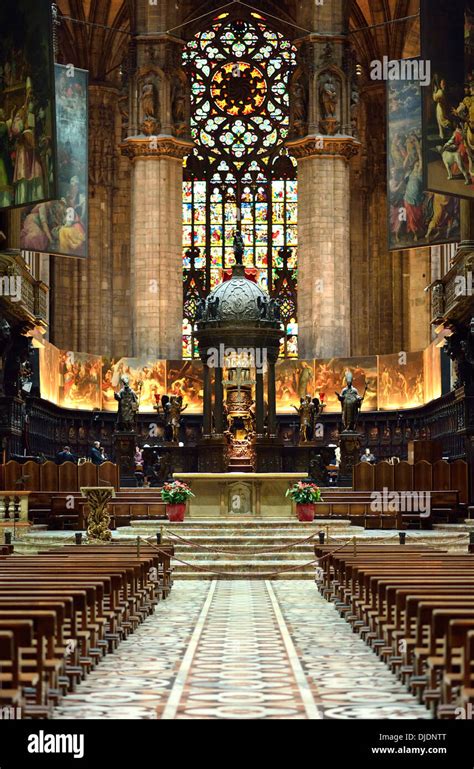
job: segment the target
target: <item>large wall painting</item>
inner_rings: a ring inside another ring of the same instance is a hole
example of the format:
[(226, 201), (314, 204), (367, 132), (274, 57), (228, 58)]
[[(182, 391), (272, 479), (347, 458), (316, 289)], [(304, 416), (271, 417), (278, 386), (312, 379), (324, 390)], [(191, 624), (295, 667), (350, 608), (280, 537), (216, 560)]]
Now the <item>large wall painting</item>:
[(166, 361), (151, 361), (146, 358), (122, 358), (117, 360), (104, 358), (102, 368), (102, 401), (104, 410), (111, 411), (117, 411), (117, 402), (114, 397), (114, 393), (120, 389), (120, 380), (122, 376), (128, 377), (131, 388), (139, 395), (139, 411), (144, 412), (153, 412), (155, 406), (166, 391)]
[(86, 257), (88, 253), (88, 72), (69, 65), (66, 66), (55, 64), (56, 103), (58, 199), (27, 208), (22, 213), (22, 223), (20, 237), (20, 247), (25, 250), (77, 257)]
[[(441, 396), (441, 350), (433, 344), (424, 351), (395, 355), (309, 361), (278, 361), (276, 375), (277, 411), (281, 414), (295, 414), (294, 408), (304, 396), (318, 397), (325, 405), (324, 413), (340, 413), (340, 404), (336, 395), (345, 385), (345, 373), (351, 370), (354, 385), (364, 397), (363, 411), (389, 410), (414, 408)], [(117, 404), (113, 394), (119, 391), (121, 376), (127, 376), (131, 386), (138, 394), (140, 412), (153, 414), (163, 394), (182, 396), (188, 415), (202, 414), (203, 392), (203, 368), (200, 360), (157, 361), (144, 358), (126, 358), (114, 359), (60, 350), (47, 342), (42, 342), (40, 353), (41, 394), (43, 398), (64, 407), (82, 410), (100, 409), (104, 411), (117, 412)]]
[(425, 191), (423, 176), (422, 137), (422, 92), (427, 86), (421, 86), (419, 81), (389, 80), (387, 84), (387, 128), (388, 216), (389, 250), (395, 250), (460, 241), (460, 202), (456, 197)]
[(367, 411), (377, 410), (377, 359), (375, 355), (371, 357), (341, 359), (337, 358), (315, 361), (315, 391), (318, 396), (326, 404), (325, 413), (334, 413), (340, 411), (340, 403), (336, 395), (345, 385), (345, 372), (349, 370), (353, 373), (353, 384), (358, 390), (360, 395), (365, 395), (362, 410)]
[(423, 351), (411, 353), (402, 353), (384, 356), (380, 356), (378, 360), (379, 404), (379, 410), (388, 410), (414, 408), (425, 403), (424, 384), (425, 377)]
[(0, 209), (27, 205), (54, 198), (57, 194), (56, 171), (54, 84), (51, 14), (51, 3), (45, 0), (1, 0), (0, 7)]
[(102, 358), (90, 354), (67, 351), (60, 351), (59, 362), (59, 391), (58, 404), (64, 407), (84, 410), (101, 409), (101, 380)]
[(427, 190), (470, 198), (474, 197), (474, 90), (472, 50), (473, 30), (473, 15), (466, 0), (421, 0), (422, 59), (431, 64), (431, 85), (423, 89), (423, 147), (425, 186)]

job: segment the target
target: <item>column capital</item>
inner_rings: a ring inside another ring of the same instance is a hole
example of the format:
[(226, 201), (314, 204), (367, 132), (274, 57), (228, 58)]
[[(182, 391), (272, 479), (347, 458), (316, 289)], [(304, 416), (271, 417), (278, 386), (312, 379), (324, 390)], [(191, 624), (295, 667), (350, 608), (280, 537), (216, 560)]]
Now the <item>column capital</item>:
[(122, 155), (129, 157), (132, 163), (139, 159), (153, 159), (168, 158), (182, 161), (184, 157), (192, 151), (194, 144), (189, 141), (168, 135), (160, 135), (154, 136), (150, 135), (145, 137), (128, 137), (120, 146)]
[(315, 157), (339, 157), (343, 158), (347, 161), (358, 154), (361, 144), (351, 136), (342, 136), (330, 137), (318, 135), (308, 135), (308, 136), (286, 142), (286, 145), (292, 154), (298, 159), (305, 159)]

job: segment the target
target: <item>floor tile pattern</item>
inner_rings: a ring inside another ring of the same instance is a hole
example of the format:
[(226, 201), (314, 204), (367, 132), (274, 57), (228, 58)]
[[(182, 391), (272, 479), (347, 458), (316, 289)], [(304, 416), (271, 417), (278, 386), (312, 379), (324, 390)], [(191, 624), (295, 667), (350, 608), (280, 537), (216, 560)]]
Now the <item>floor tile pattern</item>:
[(380, 719), (429, 718), (427, 711), (414, 700), (381, 662), (328, 603), (320, 596), (314, 583), (304, 580), (267, 582), (262, 580), (208, 581), (176, 582), (170, 596), (142, 626), (111, 655), (104, 659), (75, 693), (67, 696), (55, 712), (55, 718), (166, 719)]

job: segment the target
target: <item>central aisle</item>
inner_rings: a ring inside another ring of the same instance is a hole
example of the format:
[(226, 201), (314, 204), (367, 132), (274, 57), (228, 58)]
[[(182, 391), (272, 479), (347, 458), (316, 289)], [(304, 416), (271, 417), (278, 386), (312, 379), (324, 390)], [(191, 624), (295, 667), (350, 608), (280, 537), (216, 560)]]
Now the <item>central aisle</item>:
[(105, 658), (73, 695), (68, 695), (55, 713), (55, 718), (108, 718), (169, 719), (180, 718), (263, 719), (374, 718), (429, 718), (426, 708), (417, 704), (385, 666), (318, 593), (314, 583), (296, 580), (272, 582), (255, 580), (176, 582), (169, 599), (159, 605), (153, 617), (149, 619), (111, 655)]

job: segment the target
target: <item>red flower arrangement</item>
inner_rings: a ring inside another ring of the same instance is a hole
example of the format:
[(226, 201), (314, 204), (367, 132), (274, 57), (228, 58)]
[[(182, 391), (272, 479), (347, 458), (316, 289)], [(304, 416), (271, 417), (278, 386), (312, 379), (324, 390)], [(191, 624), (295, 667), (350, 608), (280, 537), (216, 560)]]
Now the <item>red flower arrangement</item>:
[(290, 497), (298, 504), (314, 504), (323, 500), (320, 489), (317, 485), (313, 483), (300, 481), (287, 490), (286, 495)]
[(175, 481), (170, 483), (165, 483), (162, 489), (161, 494), (163, 501), (172, 505), (185, 503), (188, 498), (195, 496), (187, 484), (179, 481)]

